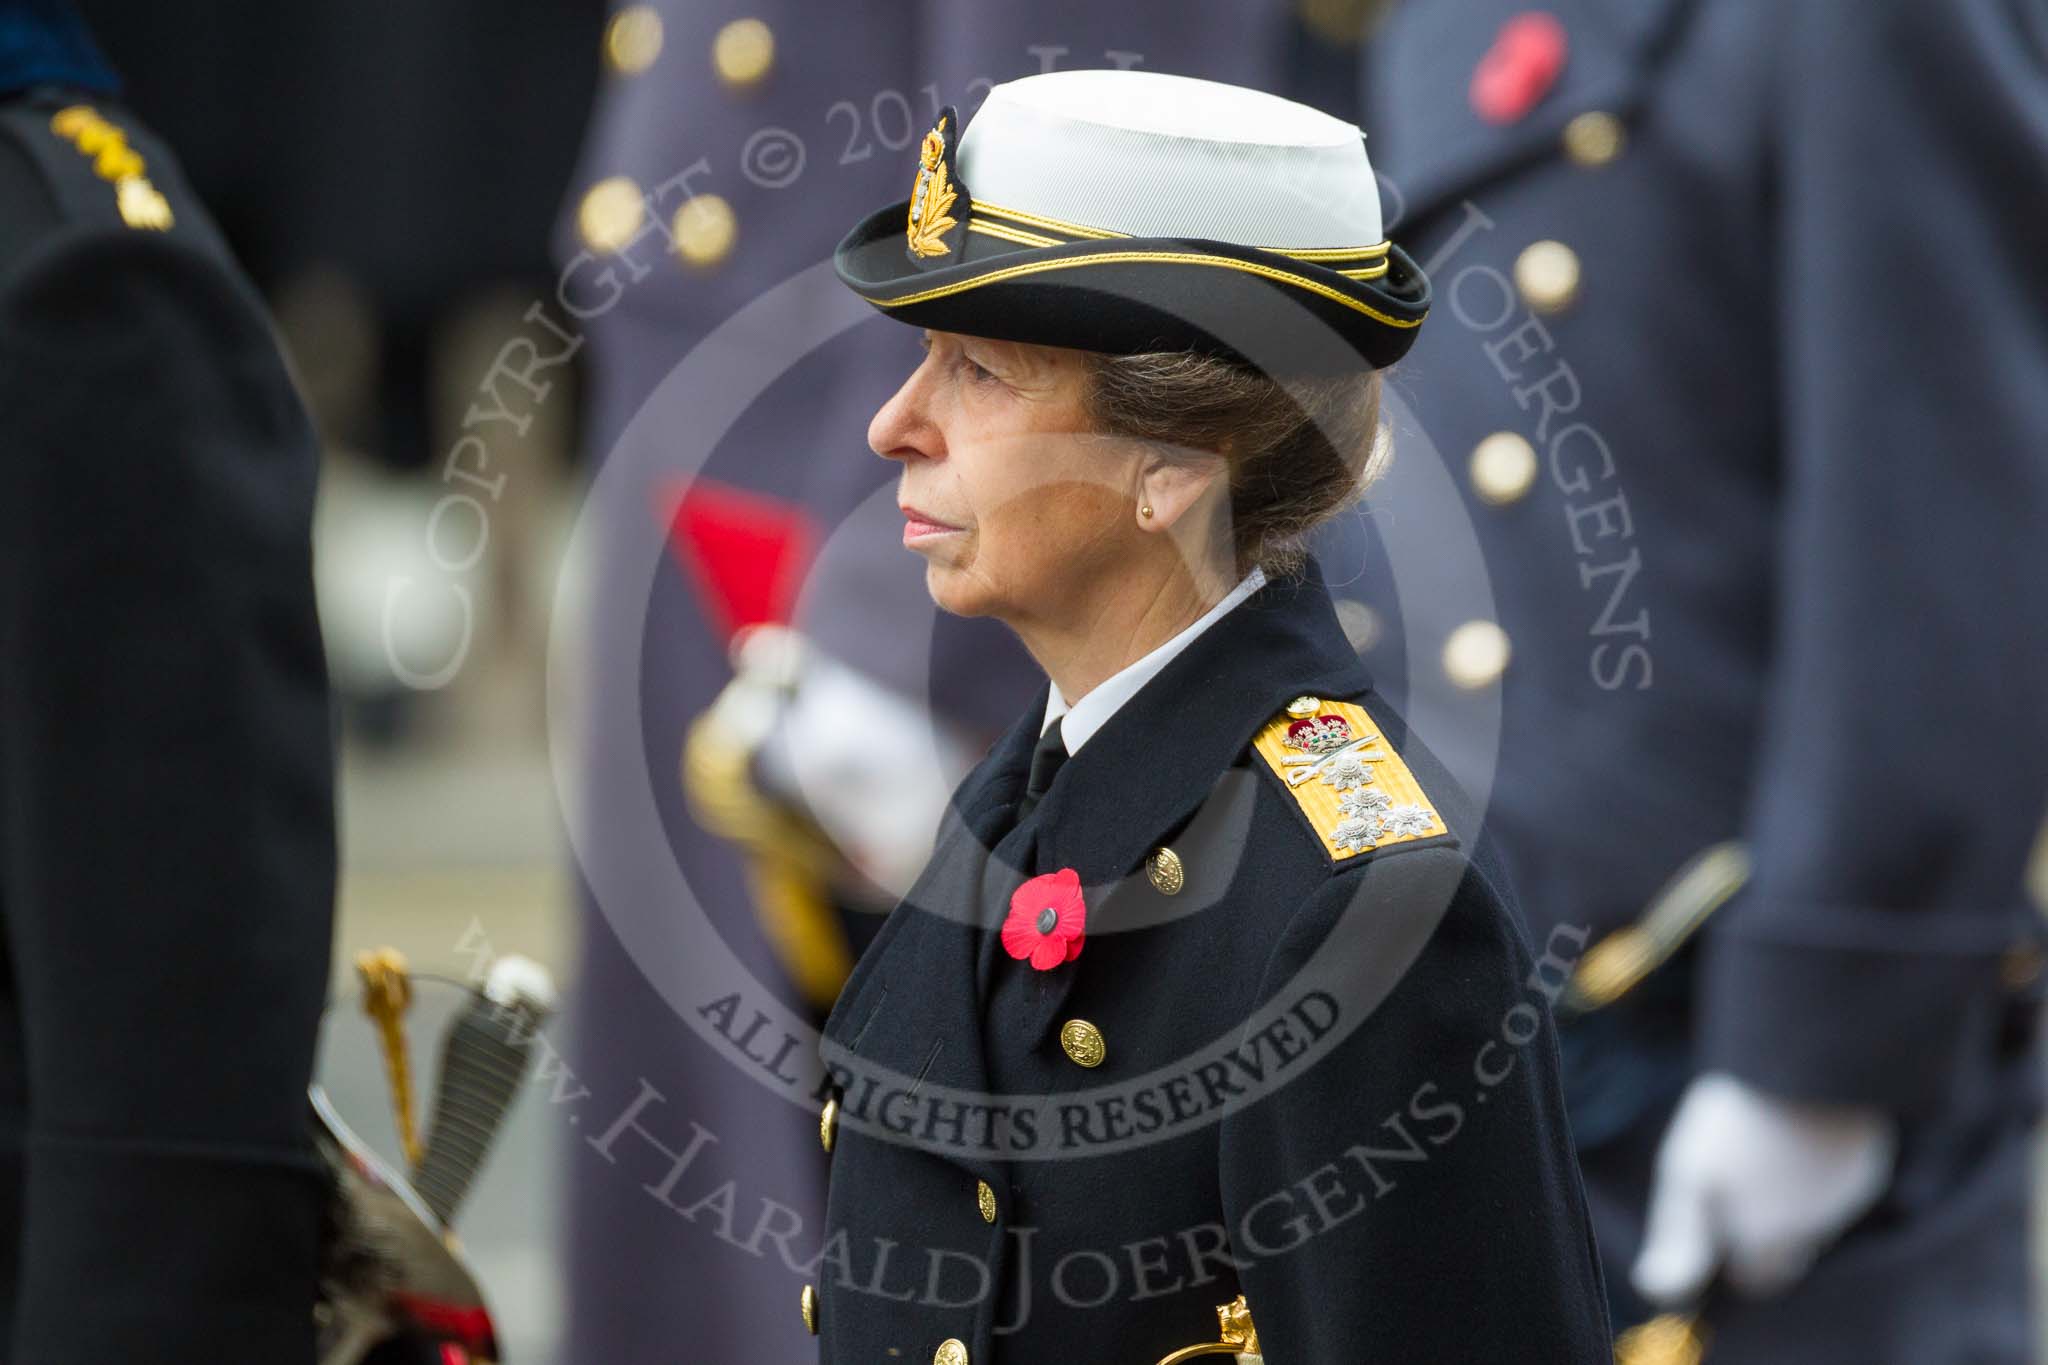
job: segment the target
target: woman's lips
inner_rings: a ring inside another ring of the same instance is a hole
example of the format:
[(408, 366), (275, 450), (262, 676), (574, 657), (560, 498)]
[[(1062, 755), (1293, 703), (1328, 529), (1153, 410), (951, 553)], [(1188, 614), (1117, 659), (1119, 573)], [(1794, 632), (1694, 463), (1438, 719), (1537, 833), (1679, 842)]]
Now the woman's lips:
[(957, 532), (961, 529), (938, 521), (916, 508), (902, 507), (906, 520), (903, 536), (905, 545), (938, 535)]

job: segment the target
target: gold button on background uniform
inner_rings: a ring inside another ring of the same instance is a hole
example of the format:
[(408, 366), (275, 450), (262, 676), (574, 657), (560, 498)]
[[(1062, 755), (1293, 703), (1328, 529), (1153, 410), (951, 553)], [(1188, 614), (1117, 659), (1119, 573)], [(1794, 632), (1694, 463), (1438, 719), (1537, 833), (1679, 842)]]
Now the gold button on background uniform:
[(1452, 682), (1461, 688), (1476, 691), (1500, 678), (1509, 660), (1511, 648), (1508, 636), (1496, 623), (1476, 619), (1460, 626), (1448, 637), (1443, 649), (1443, 669)]
[(828, 1097), (821, 1114), (819, 1130), (821, 1145), (826, 1152), (832, 1152), (835, 1140), (839, 1109), (836, 1096)]
[(1334, 604), (1339, 623), (1354, 651), (1362, 654), (1374, 648), (1383, 634), (1383, 626), (1378, 612), (1365, 603), (1355, 599), (1339, 597)]
[(1090, 1022), (1074, 1018), (1063, 1025), (1060, 1034), (1060, 1041), (1063, 1049), (1072, 1061), (1083, 1067), (1092, 1068), (1100, 1065), (1106, 1056), (1106, 1042), (1100, 1031)]
[(1508, 505), (1522, 498), (1534, 483), (1539, 463), (1534, 448), (1525, 438), (1514, 432), (1502, 431), (1489, 436), (1476, 445), (1470, 460), (1470, 477), (1475, 490), (1484, 501), (1494, 505)]
[(807, 1285), (802, 1288), (800, 1303), (802, 1318), (807, 1331), (813, 1335), (817, 1335), (817, 1296), (813, 1286)]
[(963, 1342), (956, 1338), (948, 1338), (939, 1345), (933, 1357), (933, 1365), (968, 1365), (969, 1359), (967, 1348)]
[(731, 21), (721, 28), (715, 38), (712, 49), (713, 66), (719, 78), (730, 87), (742, 88), (756, 84), (765, 78), (772, 66), (775, 44), (773, 33), (766, 23), (755, 17)]
[(649, 68), (658, 57), (663, 43), (663, 25), (659, 14), (649, 5), (633, 5), (619, 11), (607, 25), (603, 49), (608, 65), (616, 72), (626, 75), (636, 74)]
[(672, 227), (676, 250), (686, 263), (699, 267), (708, 267), (724, 259), (730, 252), (736, 238), (736, 217), (728, 201), (719, 195), (706, 193), (693, 196), (676, 211)]
[(977, 1206), (984, 1221), (993, 1224), (996, 1220), (998, 1211), (995, 1193), (991, 1185), (985, 1180), (977, 1180), (976, 1192)]
[(1314, 696), (1305, 694), (1294, 699), (1286, 706), (1289, 714), (1299, 717), (1307, 717), (1315, 715), (1321, 708), (1321, 700)]
[(1170, 847), (1160, 846), (1147, 858), (1147, 871), (1149, 879), (1156, 890), (1165, 895), (1179, 894), (1185, 884), (1184, 866), (1179, 856)]
[(1604, 111), (1589, 111), (1573, 118), (1564, 129), (1562, 140), (1567, 155), (1579, 166), (1595, 168), (1606, 165), (1618, 156), (1626, 141), (1625, 127), (1617, 117)]
[(2048, 917), (2048, 820), (2044, 820), (2028, 858), (2025, 880), (2028, 895), (2042, 914)]
[(645, 202), (640, 186), (629, 176), (617, 175), (599, 181), (586, 192), (578, 208), (578, 230), (585, 244), (594, 252), (611, 254), (624, 247), (640, 229), (645, 219)]
[(1554, 315), (1567, 310), (1577, 298), (1581, 275), (1580, 261), (1575, 252), (1563, 243), (1552, 240), (1543, 240), (1532, 244), (1521, 252), (1514, 265), (1514, 279), (1518, 291), (1527, 305), (1536, 313)]

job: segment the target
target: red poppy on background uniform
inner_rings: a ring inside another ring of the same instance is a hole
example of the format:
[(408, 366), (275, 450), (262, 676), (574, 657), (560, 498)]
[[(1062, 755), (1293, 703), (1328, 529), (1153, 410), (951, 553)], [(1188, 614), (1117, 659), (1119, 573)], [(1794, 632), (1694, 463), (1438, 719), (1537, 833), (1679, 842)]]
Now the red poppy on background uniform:
[(1085, 940), (1086, 909), (1078, 874), (1071, 867), (1028, 879), (1012, 894), (1009, 912), (999, 934), (1004, 948), (1015, 959), (1029, 959), (1033, 968), (1046, 971), (1079, 956)]
[(1483, 120), (1499, 126), (1514, 123), (1529, 113), (1555, 85), (1567, 61), (1569, 44), (1565, 27), (1555, 15), (1542, 11), (1529, 11), (1514, 16), (1502, 26), (1493, 45), (1482, 58), (1471, 78), (1469, 96), (1473, 109)]

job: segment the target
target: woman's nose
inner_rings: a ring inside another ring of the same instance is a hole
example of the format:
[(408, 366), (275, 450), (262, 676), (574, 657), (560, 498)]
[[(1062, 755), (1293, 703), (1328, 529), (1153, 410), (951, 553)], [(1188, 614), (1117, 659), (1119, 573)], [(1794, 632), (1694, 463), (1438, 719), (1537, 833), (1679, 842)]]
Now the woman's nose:
[(868, 429), (867, 437), (871, 450), (885, 459), (903, 460), (936, 458), (944, 452), (943, 439), (929, 412), (929, 387), (924, 381), (928, 366), (920, 365), (889, 400), (875, 414)]

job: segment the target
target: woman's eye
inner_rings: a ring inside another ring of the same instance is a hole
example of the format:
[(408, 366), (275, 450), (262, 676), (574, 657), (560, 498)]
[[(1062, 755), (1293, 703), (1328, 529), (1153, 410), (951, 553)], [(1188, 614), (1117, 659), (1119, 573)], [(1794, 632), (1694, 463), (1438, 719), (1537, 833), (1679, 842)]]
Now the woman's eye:
[(970, 358), (963, 356), (963, 364), (975, 382), (993, 381), (996, 376), (990, 371)]

